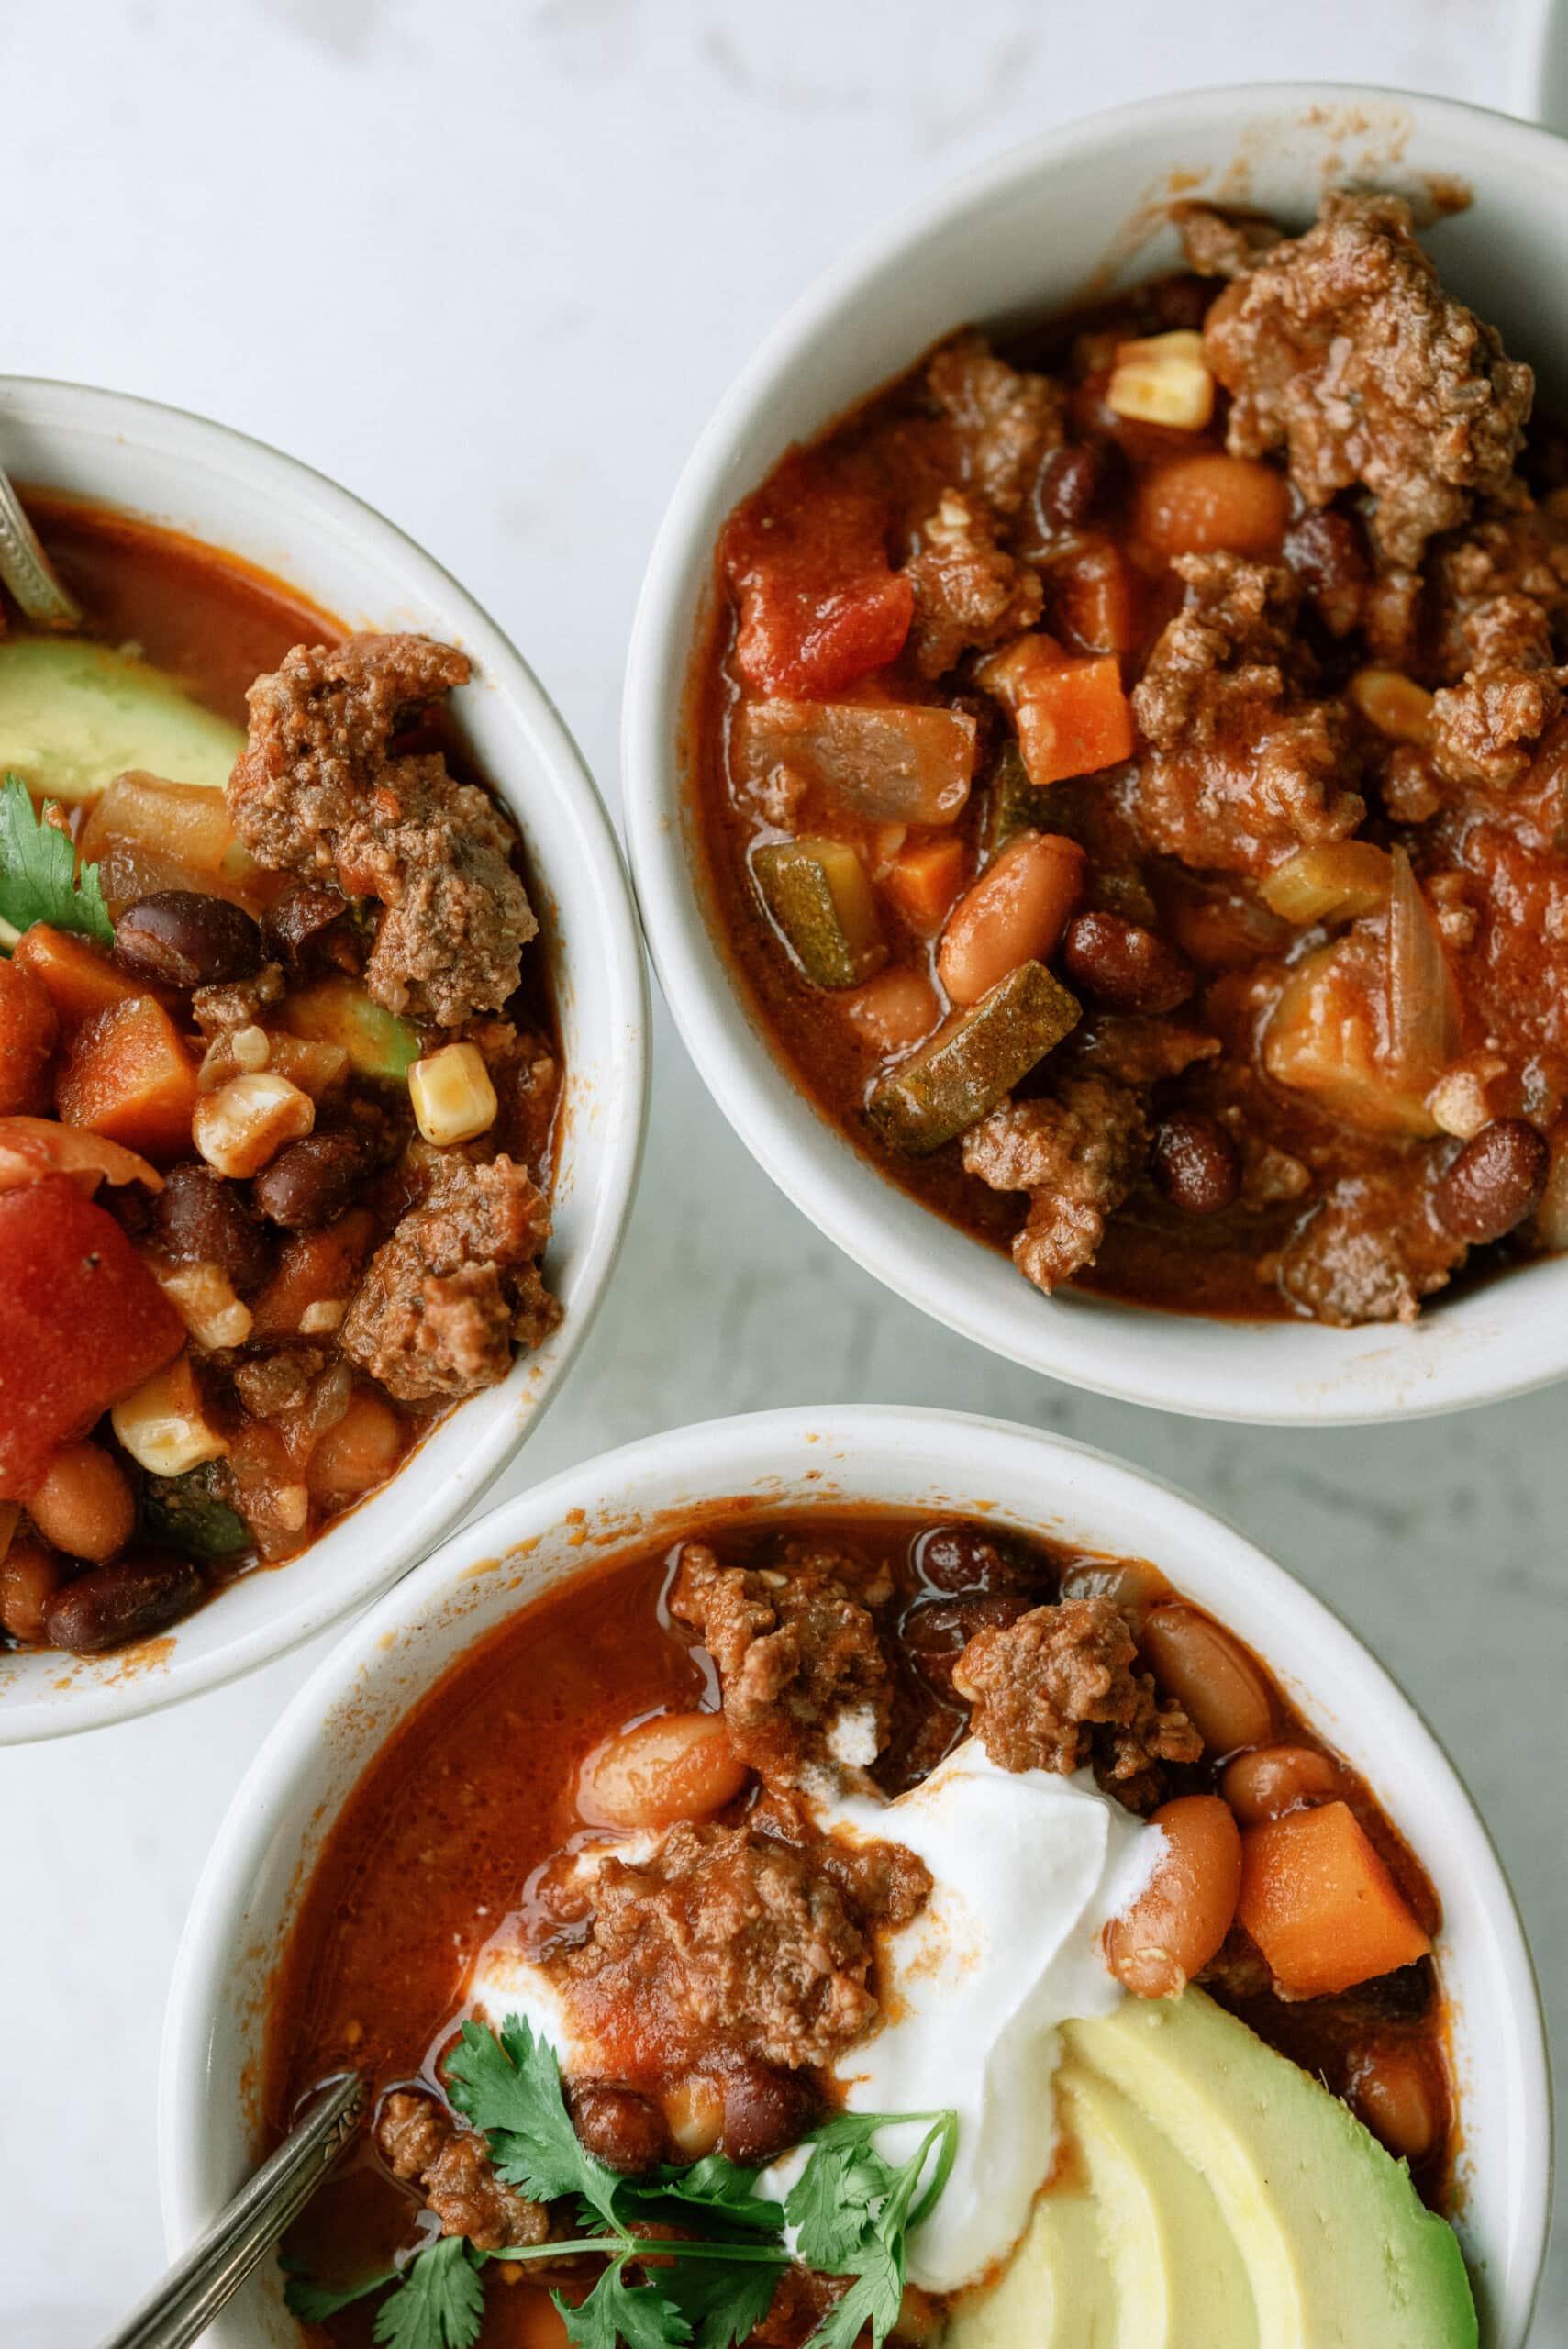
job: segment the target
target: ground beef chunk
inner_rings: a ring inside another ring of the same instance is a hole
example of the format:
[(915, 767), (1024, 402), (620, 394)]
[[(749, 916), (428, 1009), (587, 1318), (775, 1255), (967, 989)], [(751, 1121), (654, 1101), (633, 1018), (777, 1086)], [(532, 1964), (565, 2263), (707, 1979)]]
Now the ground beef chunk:
[[(1472, 667), (1547, 667), (1558, 661), (1558, 644), (1568, 644), (1568, 543), (1560, 518), (1548, 509), (1529, 507), (1477, 523), (1462, 538), (1445, 541), (1434, 550), (1431, 564), (1437, 670), (1442, 683), (1457, 683)], [(1403, 647), (1405, 665), (1414, 665), (1419, 651), (1413, 643)]]
[(210, 1041), (245, 1026), (261, 1023), (265, 1013), (282, 1001), (285, 991), (284, 974), (278, 963), (268, 963), (250, 977), (239, 981), (196, 987), (192, 996), (192, 1013), (198, 1030)]
[(313, 1383), (326, 1366), (326, 1354), (319, 1349), (306, 1347), (283, 1350), (242, 1361), (233, 1371), (235, 1389), (247, 1411), (255, 1418), (271, 1421), (305, 1406)]
[(972, 1727), (993, 1761), (1007, 1770), (1044, 1769), (1066, 1774), (1091, 1764), (1101, 1785), (1133, 1809), (1151, 1809), (1162, 1794), (1164, 1763), (1195, 1763), (1202, 1753), (1202, 1739), (1178, 1704), (1158, 1700), (1151, 1674), (1135, 1671), (1136, 1643), (1126, 1616), (1108, 1598), (1090, 1597), (1034, 1609), (1009, 1624), (985, 1626), (966, 1644), (955, 1669), (953, 1687), (973, 1705)]
[(466, 655), (417, 636), (354, 636), (335, 649), (297, 647), (250, 689), (250, 737), (228, 785), (228, 805), (241, 840), (262, 864), (317, 879), (330, 874), (349, 898), (376, 897), (384, 908), (364, 976), (371, 993), (386, 1007), (450, 1026), (503, 1005), (518, 982), (520, 951), (539, 927), (510, 859), (516, 834), (486, 791), (454, 781), (440, 754), (395, 755), (393, 740), (470, 673)]
[(873, 1952), (866, 1918), (825, 1871), (813, 1846), (781, 1841), (754, 1828), (683, 1823), (673, 1828), (649, 1860), (632, 1865), (611, 1856), (602, 1862), (594, 1879), (595, 1913), (587, 1940), (546, 1961), (583, 2035), (613, 2044), (635, 2077), (649, 2069), (676, 2072), (718, 2036), (751, 2056), (791, 2069), (829, 2063), (872, 2025), (879, 2008), (870, 1983)]
[(982, 335), (968, 332), (951, 340), (931, 359), (927, 380), (931, 395), (954, 429), (964, 487), (976, 488), (996, 515), (1009, 517), (1018, 511), (1044, 456), (1061, 444), (1064, 437), (1062, 392), (1057, 383), (1042, 375), (1018, 373), (995, 355)]
[(1103, 1016), (1083, 1023), (1059, 1051), (1062, 1062), (1076, 1074), (1098, 1075), (1127, 1086), (1149, 1085), (1181, 1074), (1198, 1063), (1217, 1057), (1222, 1050), (1220, 1038), (1167, 1017), (1131, 1014)]
[(543, 1286), (537, 1261), (550, 1236), (549, 1207), (525, 1169), (506, 1156), (478, 1163), (456, 1150), (412, 1154), (422, 1195), (372, 1258), (341, 1327), (340, 1348), (398, 1399), (411, 1401), (463, 1396), (502, 1380), (511, 1364), (513, 1343), (536, 1346), (559, 1318), (559, 1308)]
[(934, 680), (951, 668), (966, 650), (990, 648), (1029, 629), (1039, 617), (1043, 593), (1039, 576), (997, 544), (995, 529), (978, 499), (949, 488), (923, 526), (918, 549), (904, 568), (916, 599), (910, 642), (922, 674)]
[(1174, 567), (1187, 587), (1184, 607), (1162, 630), (1132, 699), (1140, 727), (1151, 749), (1129, 781), (1129, 811), (1149, 845), (1201, 870), (1262, 872), (1303, 844), (1343, 839), (1360, 824), (1365, 802), (1340, 782), (1351, 764), (1348, 721), (1342, 703), (1305, 697), (1305, 651), (1294, 635), (1301, 591), (1288, 570), (1223, 553), (1178, 557)]
[(1273, 1268), (1281, 1292), (1295, 1307), (1321, 1322), (1342, 1328), (1383, 1321), (1413, 1322), (1422, 1299), (1444, 1286), (1467, 1252), (1464, 1246), (1440, 1227), (1431, 1212), (1425, 1154), (1413, 1154), (1404, 1165), (1342, 1176), (1306, 1218)]
[(1461, 685), (1438, 691), (1433, 702), (1431, 753), (1438, 770), (1452, 783), (1503, 788), (1520, 780), (1531, 765), (1540, 741), (1562, 707), (1562, 679), (1546, 670), (1511, 666), (1473, 669)]
[(1262, 255), (1214, 306), (1206, 327), (1206, 347), (1214, 373), (1232, 396), (1226, 444), (1235, 456), (1260, 457), (1284, 447), (1293, 484), (1310, 505), (1324, 506), (1336, 493), (1361, 483), (1375, 496), (1373, 532), (1382, 559), (1393, 565), (1416, 566), (1430, 536), (1462, 523), (1475, 497), (1506, 497), (1534, 391), (1531, 371), (1506, 357), (1498, 336), (1443, 292), (1430, 261), (1414, 236), (1409, 206), (1397, 197), (1336, 193), (1325, 197), (1317, 227)]
[(1143, 1163), (1150, 1135), (1142, 1094), (1095, 1075), (1063, 1079), (1054, 1095), (999, 1105), (963, 1137), (963, 1168), (995, 1190), (1029, 1192), (1029, 1216), (1011, 1244), (1014, 1260), (1025, 1275), (1047, 1295), (1095, 1258), (1108, 1217), (1124, 1202)]
[(427, 2205), (440, 2221), (443, 2234), (467, 2236), (479, 2251), (496, 2251), (542, 2243), (550, 2235), (547, 2207), (528, 2198), (497, 2177), (483, 2136), (457, 2123), (430, 2096), (398, 2090), (385, 2097), (375, 2129), (376, 2146), (396, 2178), (418, 2185)]
[(1248, 275), (1264, 255), (1282, 242), (1282, 232), (1273, 222), (1242, 215), (1229, 215), (1195, 205), (1179, 208), (1176, 219), (1188, 262), (1201, 276), (1234, 279)]
[(670, 1600), (672, 1614), (698, 1632), (718, 1668), (726, 1721), (737, 1753), (773, 1788), (794, 1787), (809, 1769), (835, 1763), (869, 1766), (886, 1742), (891, 1698), (891, 1673), (865, 1599), (890, 1597), (891, 1587), (867, 1586), (851, 1561), (833, 1553), (789, 1551), (778, 1570), (724, 1566), (707, 1544), (686, 1543)]

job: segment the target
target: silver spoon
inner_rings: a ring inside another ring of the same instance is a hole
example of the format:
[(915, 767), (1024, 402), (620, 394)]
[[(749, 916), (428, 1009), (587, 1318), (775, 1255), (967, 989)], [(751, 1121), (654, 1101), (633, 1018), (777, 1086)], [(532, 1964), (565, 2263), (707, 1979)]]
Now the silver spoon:
[(66, 628), (79, 626), (83, 614), (59, 579), (3, 468), (0, 468), (0, 584), (6, 587), (28, 618), (41, 625)]
[(351, 2138), (365, 2105), (365, 2082), (357, 2075), (349, 2073), (323, 2092), (299, 2124), (123, 2326), (101, 2344), (101, 2349), (183, 2349), (205, 2331), (308, 2201)]

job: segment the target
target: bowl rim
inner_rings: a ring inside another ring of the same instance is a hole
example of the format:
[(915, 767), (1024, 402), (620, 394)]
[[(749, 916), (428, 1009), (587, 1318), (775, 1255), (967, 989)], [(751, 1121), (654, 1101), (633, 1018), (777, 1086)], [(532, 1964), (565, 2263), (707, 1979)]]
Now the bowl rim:
[[(848, 1460), (906, 1448), (943, 1473), (968, 1473), (973, 1460), (1025, 1491), (1032, 1471), (1051, 1467), (1099, 1488), (1078, 1499), (1084, 1510), (1156, 1509), (1173, 1542), (1200, 1546), (1209, 1574), (1247, 1594), (1285, 1636), (1327, 1647), (1344, 1683), (1362, 1699), (1374, 1694), (1383, 1750), (1404, 1749), (1442, 1795), (1462, 1859), (1467, 1905), (1485, 1924), (1490, 1970), (1503, 1987), (1513, 2090), (1507, 2106), (1514, 2170), (1526, 2189), (1510, 2208), (1508, 2239), (1486, 2266), (1497, 2349), (1522, 2349), (1542, 2277), (1551, 2220), (1553, 2151), (1552, 2091), (1540, 1987), (1516, 1898), (1484, 1818), (1431, 1725), (1363, 1641), (1331, 1607), (1224, 1516), (1150, 1469), (1051, 1431), (943, 1408), (876, 1404), (793, 1407), (695, 1423), (645, 1437), (579, 1463), (469, 1523), (354, 1622), (282, 1713), (238, 1787), (199, 1875), (172, 1973), (161, 2050), (157, 2102), (159, 2183), (167, 2251), (175, 2257), (213, 2215), (200, 2176), (210, 2107), (210, 2055), (224, 1985), (237, 1952), (247, 1944), (247, 1905), (290, 1806), (305, 1801), (320, 1820), (323, 1727), (339, 1706), (363, 1709), (377, 1684), (466, 1581), (475, 1566), (569, 1522), (582, 1534), (611, 1495), (619, 1518), (640, 1479), (691, 1475), (691, 1509), (740, 1491), (748, 1476), (760, 1515), (782, 1506), (764, 1481), (781, 1462)], [(406, 1683), (331, 1808), (334, 1817), (372, 1757), (462, 1653), (496, 1627), (488, 1621)], [(617, 1545), (612, 1537), (583, 1544), (581, 1572), (592, 1572)], [(794, 1490), (781, 1500), (784, 1510), (813, 1506)], [(288, 1903), (306, 1878), (293, 1862)], [(1326, 1710), (1333, 1693), (1314, 1685), (1313, 1700)], [(1004, 1516), (1011, 1505), (999, 1489), (995, 1505)], [(1290, 1671), (1263, 1653), (1288, 1684)], [(619, 1544), (636, 1546), (636, 1528)]]
[[(859, 240), (788, 306), (733, 377), (700, 433), (673, 490), (650, 557), (629, 640), (623, 700), (621, 750), (625, 839), (651, 955), (676, 1028), (711, 1097), (767, 1175), (833, 1245), (908, 1303), (1000, 1357), (1095, 1393), (1184, 1415), (1265, 1425), (1358, 1425), (1432, 1415), (1529, 1393), (1568, 1374), (1568, 1317), (1556, 1338), (1536, 1326), (1529, 1362), (1517, 1346), (1440, 1345), (1429, 1320), (1341, 1331), (1291, 1319), (1222, 1326), (1272, 1331), (1274, 1360), (1238, 1362), (1239, 1347), (1143, 1343), (1184, 1319), (1207, 1334), (1219, 1318), (1175, 1314), (1073, 1288), (1045, 1299), (1018, 1277), (1016, 1295), (999, 1301), (897, 1226), (886, 1205), (911, 1198), (813, 1104), (783, 1053), (775, 1049), (719, 934), (689, 832), (682, 742), (684, 689), (711, 565), (716, 522), (755, 484), (734, 456), (774, 392), (832, 325), (846, 330), (858, 296), (960, 223), (984, 215), (1037, 176), (1065, 171), (1118, 144), (1243, 124), (1250, 115), (1314, 106), (1392, 108), (1472, 146), (1568, 176), (1568, 143), (1540, 125), (1468, 102), (1373, 84), (1307, 80), (1207, 85), (1099, 110), (1018, 143), (907, 205)], [(1500, 1305), (1501, 1328), (1517, 1336), (1522, 1315), (1512, 1300), (1540, 1265), (1498, 1278), (1479, 1294)], [(1355, 1344), (1376, 1353), (1370, 1395), (1341, 1376)], [(971, 1265), (995, 1252), (927, 1208), (921, 1214), (978, 1252)]]
[[(263, 1622), (214, 1642), (210, 1652), (183, 1661), (177, 1645), (158, 1672), (132, 1670), (102, 1681), (50, 1680), (11, 1695), (0, 1686), (0, 1747), (72, 1734), (165, 1709), (271, 1663), (364, 1607), (450, 1534), (530, 1437), (587, 1338), (621, 1252), (640, 1168), (649, 1111), (651, 1063), (649, 984), (636, 904), (608, 812), (576, 742), (549, 692), (491, 613), (405, 529), (317, 468), (250, 433), (172, 404), (63, 378), (0, 373), (0, 422), (10, 406), (38, 409), (40, 430), (83, 430), (151, 450), (172, 462), (255, 491), (272, 485), (325, 537), (347, 550), (377, 550), (473, 653), (477, 674), (501, 698), (523, 755), (548, 783), (597, 918), (593, 951), (605, 979), (606, 1047), (595, 1108), (597, 1180), (574, 1270), (578, 1300), (540, 1350), (519, 1359), (507, 1380), (457, 1407), (469, 1436), (461, 1475), (437, 1470), (449, 1492), (439, 1507), (428, 1443), (348, 1519), (366, 1528), (362, 1565), (326, 1599), (308, 1573), (309, 1550), (267, 1574), (279, 1599)], [(371, 1515), (398, 1493), (409, 1502), (422, 1472), (431, 1482), (431, 1501), (401, 1545)], [(525, 797), (498, 778), (486, 780), (528, 829)], [(522, 1409), (518, 1389), (544, 1356), (544, 1374)], [(225, 1601), (221, 1590), (191, 1620), (210, 1617)], [(108, 499), (109, 509), (140, 517), (136, 506)]]

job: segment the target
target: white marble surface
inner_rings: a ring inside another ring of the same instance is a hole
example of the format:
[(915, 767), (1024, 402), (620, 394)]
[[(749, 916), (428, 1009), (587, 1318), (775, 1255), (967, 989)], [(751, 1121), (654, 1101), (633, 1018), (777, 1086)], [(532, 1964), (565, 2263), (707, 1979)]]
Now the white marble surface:
[[(18, 0), (0, 7), (0, 88), (6, 99), (3, 365), (114, 384), (222, 416), (322, 466), (404, 522), (488, 602), (552, 687), (612, 802), (621, 650), (647, 546), (675, 471), (715, 397), (764, 327), (824, 263), (893, 207), (1013, 139), (1113, 100), (1213, 80), (1295, 75), (1385, 81), (1509, 103), (1517, 20), (1496, 0), (1322, 0), (1290, 9), (1218, 0), (1175, 11), (1152, 0), (972, 0), (854, 6), (834, 0)], [(874, 1397), (984, 1409), (1069, 1431), (1179, 1478), (1272, 1548), (1357, 1624), (1433, 1717), (1491, 1820), (1523, 1902), (1562, 2041), (1568, 2045), (1568, 1892), (1563, 1865), (1567, 1465), (1558, 1394), (1440, 1422), (1328, 1436), (1208, 1429), (1086, 1397), (995, 1363), (879, 1292), (777, 1197), (707, 1103), (661, 1016), (655, 1108), (645, 1180), (622, 1271), (587, 1352), (527, 1456), (528, 1479), (658, 1425), (784, 1401)], [(259, 1739), (313, 1661), (306, 1653), (170, 1716), (0, 1759), (0, 2327), (7, 2349), (87, 2349), (160, 2266), (152, 2152), (155, 2065), (166, 1975), (206, 1845)], [(1568, 2342), (1568, 2254), (1552, 2270), (1535, 2340), (1544, 2349)]]

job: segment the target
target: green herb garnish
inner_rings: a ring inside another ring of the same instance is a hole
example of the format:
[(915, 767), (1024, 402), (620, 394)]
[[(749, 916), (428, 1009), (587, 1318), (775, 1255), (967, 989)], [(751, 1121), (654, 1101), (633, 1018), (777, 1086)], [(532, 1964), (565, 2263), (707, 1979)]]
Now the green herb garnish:
[(0, 788), (0, 920), (20, 933), (38, 921), (85, 934), (105, 944), (113, 943), (114, 929), (101, 892), (96, 865), (87, 864), (77, 874), (75, 849), (71, 840), (37, 814), (27, 786), (17, 775), (7, 773)]
[[(552, 2293), (574, 2349), (735, 2349), (765, 2317), (780, 2274), (792, 2259), (783, 2239), (785, 2221), (798, 2231), (798, 2257), (806, 2266), (850, 2279), (849, 2288), (806, 2349), (850, 2349), (866, 2327), (879, 2349), (900, 2313), (908, 2232), (928, 2215), (947, 2182), (956, 2148), (956, 2114), (838, 2115), (811, 2134), (809, 2157), (784, 2206), (755, 2193), (758, 2173), (714, 2154), (689, 2166), (668, 2165), (650, 2178), (629, 2178), (609, 2169), (580, 2143), (567, 2110), (554, 2050), (515, 2016), (498, 2032), (467, 2021), (446, 2071), (449, 2100), (486, 2139), (498, 2176), (534, 2200), (573, 2203), (578, 2236), (489, 2254), (455, 2236), (421, 2251), (399, 2271), (339, 2292), (314, 2283), (287, 2260), (286, 2305), (306, 2321), (321, 2321), (349, 2302), (395, 2283), (376, 2314), (374, 2339), (391, 2349), (473, 2349), (484, 2323), (482, 2269), (489, 2259), (516, 2263), (592, 2254), (606, 2262), (593, 2288), (576, 2307)], [(880, 2129), (911, 2121), (929, 2123), (915, 2154), (902, 2165), (887, 2162), (873, 2143)], [(637, 2229), (655, 2222), (694, 2227), (701, 2214), (703, 2238), (648, 2238)], [(628, 2268), (657, 2261), (645, 2281), (628, 2280)]]

